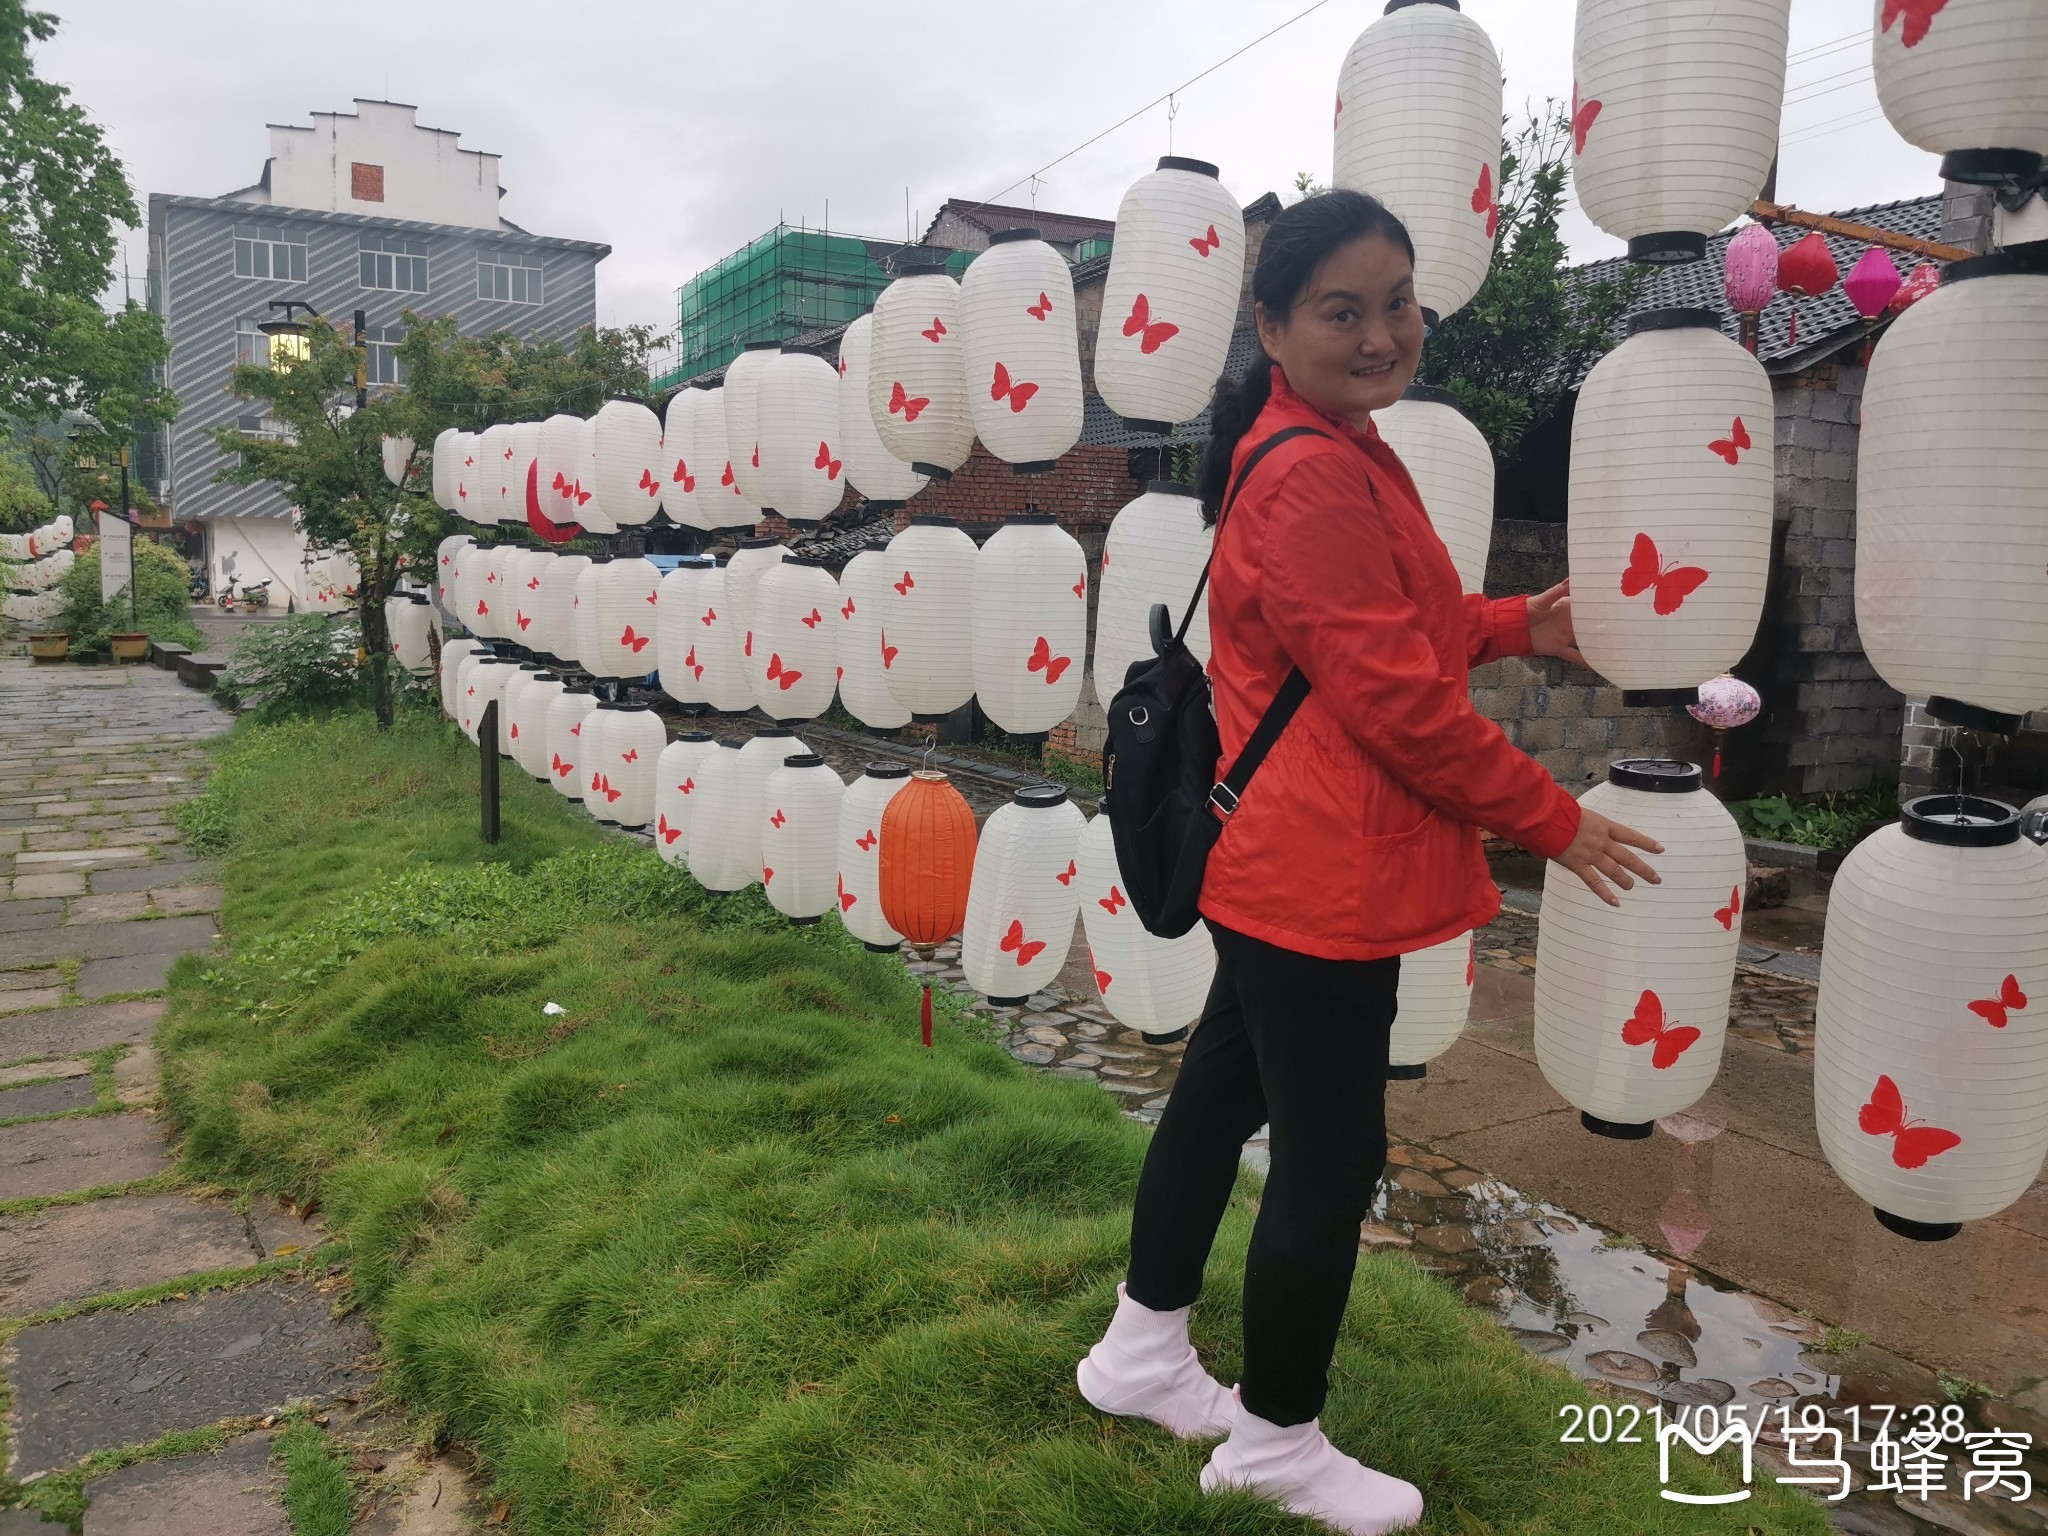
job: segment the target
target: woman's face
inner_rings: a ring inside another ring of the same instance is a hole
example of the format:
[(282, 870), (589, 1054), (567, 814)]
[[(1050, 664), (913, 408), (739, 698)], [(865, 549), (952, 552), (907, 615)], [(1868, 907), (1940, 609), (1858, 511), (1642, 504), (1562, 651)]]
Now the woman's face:
[(1406, 253), (1388, 237), (1374, 233), (1346, 242), (1322, 261), (1290, 313), (1275, 318), (1259, 305), (1256, 322), (1265, 353), (1281, 366), (1295, 392), (1325, 413), (1363, 427), (1370, 414), (1396, 402), (1415, 376), (1424, 339), (1424, 321), (1414, 293), (1412, 264)]

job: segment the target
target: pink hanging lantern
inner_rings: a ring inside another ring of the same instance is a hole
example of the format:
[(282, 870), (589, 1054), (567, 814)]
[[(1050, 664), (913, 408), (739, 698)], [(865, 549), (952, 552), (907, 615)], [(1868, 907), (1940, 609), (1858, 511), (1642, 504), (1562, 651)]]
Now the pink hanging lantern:
[(1724, 260), (1724, 291), (1729, 307), (1741, 317), (1743, 344), (1752, 352), (1756, 351), (1758, 317), (1776, 294), (1779, 266), (1779, 249), (1773, 232), (1761, 224), (1752, 224), (1738, 233), (1726, 249)]
[(1903, 286), (1903, 280), (1889, 255), (1881, 247), (1869, 247), (1842, 283), (1843, 289), (1864, 320), (1873, 320), (1883, 313)]
[(1915, 267), (1889, 302), (1886, 309), (1894, 315), (1901, 314), (1915, 303), (1936, 291), (1941, 283), (1941, 271), (1934, 262), (1924, 262)]

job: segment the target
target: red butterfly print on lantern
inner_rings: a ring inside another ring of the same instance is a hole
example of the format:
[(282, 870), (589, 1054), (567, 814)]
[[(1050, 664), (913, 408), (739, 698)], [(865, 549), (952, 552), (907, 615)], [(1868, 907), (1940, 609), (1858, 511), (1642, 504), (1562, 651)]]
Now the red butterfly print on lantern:
[(1344, 109), (1344, 103), (1341, 95), (1336, 97), (1333, 115), (1333, 130), (1341, 123), (1341, 119)]
[(1885, 0), (1879, 26), (1880, 33), (1889, 33), (1894, 21), (1903, 16), (1906, 21), (1901, 31), (1901, 41), (1906, 48), (1916, 47), (1927, 35), (1935, 17), (1947, 6), (1948, 0)]
[(1112, 915), (1118, 914), (1128, 902), (1118, 886), (1112, 884), (1108, 898), (1098, 898), (1098, 904)]
[(1486, 234), (1490, 239), (1497, 234), (1499, 219), (1499, 209), (1494, 197), (1492, 168), (1490, 164), (1482, 164), (1479, 177), (1471, 202), (1473, 212), (1486, 214)]
[(731, 463), (728, 459), (725, 463), (720, 486), (734, 489), (735, 494), (742, 494), (737, 487), (735, 473)]
[(1026, 941), (1021, 920), (1013, 920), (998, 947), (1005, 953), (1015, 953), (1019, 967), (1027, 965), (1047, 947), (1044, 941)]
[(1027, 664), (1027, 670), (1033, 672), (1044, 672), (1048, 685), (1056, 683), (1071, 663), (1071, 657), (1053, 657), (1046, 637), (1039, 636)]
[(1162, 345), (1178, 333), (1178, 326), (1167, 322), (1151, 320), (1148, 296), (1140, 292), (1135, 298), (1131, 314), (1123, 323), (1122, 334), (1126, 337), (1140, 337), (1140, 352), (1147, 355), (1157, 352)]
[(643, 468), (642, 474), (638, 483), (640, 488), (646, 491), (649, 496), (657, 496), (660, 491), (660, 484), (655, 478), (651, 470)]
[(695, 791), (694, 777), (687, 777), (677, 787), (679, 794), (690, 795)]
[(1889, 1076), (1880, 1074), (1870, 1099), (1858, 1112), (1858, 1125), (1867, 1134), (1893, 1136), (1892, 1160), (1901, 1169), (1915, 1169), (1924, 1166), (1929, 1159), (1960, 1144), (1962, 1138), (1954, 1132), (1922, 1123), (1916, 1125), (1907, 1115), (1900, 1090)]
[(870, 852), (875, 849), (877, 842), (877, 835), (874, 829), (869, 829), (865, 834), (856, 840), (856, 844), (863, 852)]
[(837, 897), (840, 909), (843, 912), (851, 908), (857, 902), (857, 896), (853, 893), (847, 891), (844, 887), (843, 873), (837, 877)]
[(813, 608), (809, 614), (801, 618), (800, 622), (808, 628), (815, 629), (822, 621), (822, 615), (818, 609)]
[(994, 366), (991, 399), (997, 401), (1008, 399), (1011, 411), (1015, 413), (1022, 411), (1039, 389), (1038, 384), (1020, 381), (1013, 383), (1008, 370), (1003, 363), (997, 362)]
[(619, 643), (637, 654), (646, 648), (652, 637), (636, 634), (632, 626), (628, 623), (623, 632)]
[(716, 622), (717, 616), (714, 608), (709, 608), (700, 618), (700, 622), (708, 627)]
[(1048, 295), (1041, 290), (1037, 304), (1026, 305), (1026, 312), (1036, 319), (1042, 321), (1047, 318), (1053, 307), (1052, 303)]
[(657, 831), (665, 844), (673, 845), (681, 835), (681, 829), (672, 827), (666, 821), (665, 812), (658, 818)]
[(515, 616), (516, 625), (521, 631), (525, 631), (531, 625), (532, 617), (516, 611)]
[(1734, 419), (1730, 437), (1726, 439), (1715, 440), (1709, 444), (1710, 450), (1724, 458), (1729, 465), (1738, 465), (1741, 452), (1749, 449), (1754, 445), (1742, 419), (1739, 415)]
[(901, 580), (892, 584), (899, 595), (907, 595), (908, 591), (914, 588), (916, 584), (911, 573), (906, 571)]
[(1084, 575), (1081, 579), (1077, 581), (1072, 589), (1077, 597), (1085, 601), (1086, 593), (1086, 581)]
[(1663, 568), (1656, 544), (1647, 533), (1638, 533), (1633, 543), (1630, 562), (1621, 579), (1620, 590), (1624, 596), (1633, 597), (1654, 589), (1653, 609), (1657, 615), (1666, 616), (1677, 611), (1686, 597), (1708, 580), (1709, 572), (1702, 568), (1676, 564)]
[(1732, 931), (1734, 920), (1741, 913), (1741, 893), (1739, 888), (1732, 888), (1729, 903), (1724, 907), (1716, 910), (1714, 914), (1715, 919), (1725, 930)]
[(910, 397), (900, 382), (893, 382), (889, 407), (890, 414), (902, 414), (906, 422), (916, 422), (923, 409), (930, 404), (929, 397)]
[(1215, 226), (1210, 224), (1204, 235), (1191, 238), (1189, 244), (1205, 259), (1220, 247), (1220, 237)]
[(628, 763), (633, 763), (639, 760), (639, 755), (637, 748), (633, 748), (621, 754), (622, 761)]
[(785, 813), (778, 807), (771, 815), (769, 819), (771, 825), (779, 829), (785, 824), (787, 819)]
[(786, 669), (780, 661), (779, 652), (772, 655), (765, 674), (767, 680), (776, 682), (781, 691), (787, 691), (804, 676), (801, 671)]
[(488, 616), (489, 611), (486, 602), (480, 598), (477, 605), (477, 613), (479, 617)]
[(813, 468), (826, 471), (828, 480), (836, 480), (843, 466), (842, 461), (832, 457), (827, 443), (820, 441)]
[(1099, 991), (1105, 993), (1113, 980), (1112, 974), (1102, 969), (1096, 962), (1091, 948), (1089, 952), (1090, 966)]
[(1063, 885), (1070, 885), (1079, 870), (1076, 861), (1070, 860), (1067, 870), (1055, 874), (1055, 879)]
[(849, 597), (841, 607), (840, 614), (843, 619), (850, 620), (857, 611), (854, 600)]
[(894, 660), (899, 653), (900, 648), (889, 645), (886, 639), (886, 631), (881, 633), (881, 652), (884, 669), (891, 669)]
[(1575, 153), (1584, 154), (1588, 135), (1602, 109), (1602, 102), (1597, 99), (1589, 99), (1582, 104), (1580, 100), (1579, 87), (1575, 80), (1573, 87), (1571, 124)]
[(943, 336), (949, 334), (940, 317), (935, 316), (931, 328), (923, 329), (920, 333), (927, 341), (937, 344)]
[(1674, 1064), (1686, 1049), (1701, 1038), (1701, 1031), (1696, 1027), (1666, 1023), (1662, 1002), (1653, 990), (1645, 990), (1640, 997), (1634, 1014), (1621, 1026), (1621, 1038), (1628, 1045), (1653, 1044), (1652, 1063), (1654, 1069), (1665, 1069)]
[(2007, 974), (1995, 998), (1972, 1001), (1967, 1005), (1970, 1011), (1979, 1015), (1993, 1028), (2003, 1029), (2007, 1026), (2009, 1014), (2027, 1009), (2029, 997), (2020, 987), (2015, 975)]
[(696, 479), (688, 470), (685, 459), (679, 458), (672, 475), (672, 480), (681, 484), (685, 493), (693, 492), (696, 484)]

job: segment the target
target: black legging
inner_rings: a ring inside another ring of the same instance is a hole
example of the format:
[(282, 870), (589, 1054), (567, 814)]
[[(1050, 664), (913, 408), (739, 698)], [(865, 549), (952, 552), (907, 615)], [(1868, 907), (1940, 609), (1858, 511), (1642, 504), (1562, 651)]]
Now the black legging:
[(1198, 1298), (1204, 1266), (1236, 1176), (1243, 1144), (1263, 1124), (1270, 1124), (1270, 1167), (1249, 1247), (1244, 1280), (1242, 1401), (1248, 1411), (1277, 1425), (1302, 1424), (1320, 1415), (1327, 1391), (1327, 1375), (1356, 1263), (1361, 1224), (1369, 1212), (1386, 1156), (1384, 1095), (1400, 960), (1331, 961), (1294, 952), (1208, 922), (1219, 955), (1216, 976), (1143, 1166), (1135, 1204), (1127, 1294), (1146, 1308), (1175, 1311)]

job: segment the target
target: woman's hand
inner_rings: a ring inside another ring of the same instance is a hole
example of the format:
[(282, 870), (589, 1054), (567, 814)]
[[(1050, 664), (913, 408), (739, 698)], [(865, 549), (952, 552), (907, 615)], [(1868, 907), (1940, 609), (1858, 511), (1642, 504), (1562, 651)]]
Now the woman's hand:
[(1532, 595), (1526, 600), (1533, 655), (1556, 656), (1580, 666), (1588, 665), (1577, 646), (1571, 609), (1570, 584), (1568, 579), (1542, 593)]
[(1661, 844), (1644, 834), (1582, 806), (1580, 826), (1571, 844), (1555, 860), (1578, 876), (1602, 901), (1617, 908), (1621, 903), (1607, 882), (1610, 878), (1625, 891), (1633, 888), (1635, 874), (1654, 885), (1662, 882), (1651, 866), (1630, 849), (1639, 848), (1658, 855), (1665, 851)]

